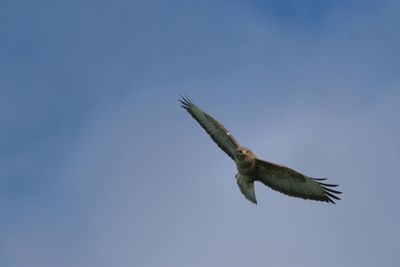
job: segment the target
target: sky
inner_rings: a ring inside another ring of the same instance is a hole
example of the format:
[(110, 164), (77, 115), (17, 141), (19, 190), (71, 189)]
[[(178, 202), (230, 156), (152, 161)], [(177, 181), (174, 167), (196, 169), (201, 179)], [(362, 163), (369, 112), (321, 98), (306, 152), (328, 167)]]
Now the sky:
[[(399, 266), (400, 218), (397, 193), (400, 181), (396, 170), (400, 163), (400, 52), (400, 5), (398, 1), (254, 1), (234, 0), (198, 1), (90, 0), (51, 1), (1, 0), (0, 9), (0, 267), (129, 266), (279, 266)], [(342, 199), (336, 205), (287, 197), (256, 183), (257, 206), (242, 197), (235, 180), (236, 169), (234, 164), (178, 104), (180, 94), (188, 96), (200, 107), (224, 124), (240, 144), (250, 148), (261, 158), (289, 166), (311, 177), (327, 177), (343, 191)]]

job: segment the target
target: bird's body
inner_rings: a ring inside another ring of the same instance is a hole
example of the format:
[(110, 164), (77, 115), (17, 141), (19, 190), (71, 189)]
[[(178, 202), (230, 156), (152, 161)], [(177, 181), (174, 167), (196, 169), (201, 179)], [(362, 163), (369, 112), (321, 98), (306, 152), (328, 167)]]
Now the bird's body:
[(255, 194), (254, 185), (254, 179), (256, 172), (256, 155), (250, 150), (246, 148), (242, 147), (237, 147), (235, 155), (235, 162), (238, 172), (235, 176), (238, 185), (243, 195), (249, 200), (254, 203), (257, 203)]
[(304, 175), (290, 168), (259, 159), (250, 149), (240, 146), (230, 133), (225, 128), (222, 124), (214, 119), (209, 115), (192, 103), (189, 99), (183, 97), (180, 101), (182, 105), (192, 116), (206, 131), (214, 141), (227, 155), (233, 159), (236, 165), (238, 172), (235, 176), (240, 190), (245, 197), (250, 201), (257, 204), (254, 187), (254, 182), (259, 181), (273, 189), (290, 196), (299, 197), (305, 199), (324, 201), (334, 203), (334, 199), (338, 200), (340, 199), (336, 194), (342, 193), (331, 188), (338, 185), (322, 183), (323, 179), (312, 178)]
[(255, 172), (255, 168), (256, 162), (255, 163), (256, 156), (252, 151), (248, 149), (243, 147), (239, 147), (236, 151), (235, 156), (235, 162), (238, 170), (241, 174), (246, 175), (251, 175)]

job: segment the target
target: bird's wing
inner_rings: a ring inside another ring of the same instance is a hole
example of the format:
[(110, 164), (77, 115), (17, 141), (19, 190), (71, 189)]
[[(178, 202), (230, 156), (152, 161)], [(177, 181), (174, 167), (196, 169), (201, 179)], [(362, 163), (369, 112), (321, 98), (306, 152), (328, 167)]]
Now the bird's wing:
[(259, 181), (273, 189), (290, 196), (301, 198), (335, 203), (334, 200), (341, 200), (337, 195), (342, 193), (331, 188), (337, 186), (337, 185), (322, 183), (324, 179), (320, 179), (308, 177), (292, 169), (262, 160), (256, 159), (256, 175), (255, 179)]
[(217, 145), (234, 160), (235, 150), (240, 146), (230, 133), (221, 123), (214, 119), (209, 115), (195, 105), (194, 105), (192, 101), (187, 98), (183, 97), (179, 100), (182, 107), (188, 111), (191, 115), (201, 126), (210, 136)]

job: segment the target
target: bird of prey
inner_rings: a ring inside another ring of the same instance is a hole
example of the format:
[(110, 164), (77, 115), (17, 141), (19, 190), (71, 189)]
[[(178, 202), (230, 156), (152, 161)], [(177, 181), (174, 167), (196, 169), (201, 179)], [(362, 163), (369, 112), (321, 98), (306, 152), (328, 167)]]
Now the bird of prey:
[(309, 177), (287, 167), (259, 159), (250, 149), (243, 147), (236, 141), (228, 130), (220, 123), (194, 104), (190, 99), (182, 96), (179, 100), (183, 108), (189, 112), (192, 117), (196, 120), (218, 146), (235, 162), (238, 172), (235, 176), (238, 185), (243, 195), (252, 203), (257, 204), (254, 187), (254, 182), (258, 181), (271, 188), (284, 194), (294, 197), (313, 200), (329, 202), (335, 204), (335, 200), (341, 199), (337, 195), (342, 193), (331, 188), (338, 186), (338, 185), (323, 183), (325, 179)]

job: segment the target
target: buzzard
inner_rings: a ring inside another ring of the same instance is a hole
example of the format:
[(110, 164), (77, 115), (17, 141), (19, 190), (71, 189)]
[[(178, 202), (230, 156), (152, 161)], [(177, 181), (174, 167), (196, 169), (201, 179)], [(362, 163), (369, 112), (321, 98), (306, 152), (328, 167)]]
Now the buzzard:
[(243, 147), (236, 141), (228, 130), (220, 123), (194, 104), (191, 100), (185, 97), (181, 97), (179, 101), (182, 107), (189, 112), (192, 117), (196, 120), (218, 146), (235, 162), (238, 172), (235, 176), (238, 185), (245, 198), (257, 205), (254, 187), (254, 181), (258, 181), (275, 190), (287, 195), (300, 198), (327, 202), (335, 204), (335, 200), (341, 200), (338, 196), (341, 192), (331, 189), (337, 185), (324, 183), (325, 178), (311, 178), (287, 167), (259, 159), (250, 149)]

